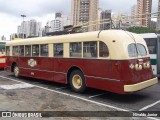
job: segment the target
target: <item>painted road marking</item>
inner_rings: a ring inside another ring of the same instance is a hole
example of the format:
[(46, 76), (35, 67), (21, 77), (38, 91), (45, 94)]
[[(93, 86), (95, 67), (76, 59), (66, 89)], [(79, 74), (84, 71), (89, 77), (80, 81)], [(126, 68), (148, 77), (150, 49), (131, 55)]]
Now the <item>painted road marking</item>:
[(22, 84), (18, 84), (6, 85), (0, 85), (0, 88), (8, 90), (15, 89), (17, 89), (30, 88), (35, 86), (27, 83), (20, 83)]
[[(50, 89), (36, 85), (33, 86), (39, 88), (40, 88), (45, 90), (57, 93), (68, 96), (78, 99), (92, 103), (102, 106), (103, 106), (117, 110), (124, 111), (130, 111), (132, 110), (128, 110), (126, 109), (120, 108), (110, 105), (105, 104), (100, 102), (98, 102), (91, 100), (81, 97), (77, 96), (62, 92)], [(19, 83), (24, 83), (26, 82), (22, 82), (11, 78), (3, 77), (5, 76), (0, 76), (2, 78), (8, 79), (14, 81), (21, 82)]]
[(68, 88), (68, 86), (64, 87), (61, 87), (55, 89), (58, 90)]
[(107, 93), (100, 93), (102, 94), (92, 95), (94, 96), (89, 96), (89, 98), (91, 98), (99, 96), (106, 94)]
[[(62, 92), (50, 89), (46, 88), (36, 85), (33, 86), (39, 88), (40, 88), (45, 90), (57, 93), (68, 96), (78, 99), (88, 102), (102, 106), (114, 109), (119, 111), (123, 111), (130, 112), (135, 110), (129, 110), (121, 108), (115, 106), (109, 105), (99, 102), (98, 102), (91, 100), (81, 97), (77, 96)], [(0, 76), (2, 78), (8, 79), (14, 81), (22, 83), (26, 83), (25, 82), (19, 81), (11, 78), (3, 77), (5, 76)], [(159, 118), (151, 117), (146, 117), (154, 120), (159, 120)]]
[(153, 103), (140, 109), (139, 111), (143, 111), (149, 108), (154, 106), (159, 103), (160, 103), (160, 99), (159, 101)]

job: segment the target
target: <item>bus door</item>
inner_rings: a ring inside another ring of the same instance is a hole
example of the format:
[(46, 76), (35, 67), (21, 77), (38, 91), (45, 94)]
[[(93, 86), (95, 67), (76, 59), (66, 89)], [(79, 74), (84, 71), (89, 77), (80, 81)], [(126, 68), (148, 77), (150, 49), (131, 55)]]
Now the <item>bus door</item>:
[(157, 76), (160, 77), (160, 34), (158, 34), (157, 37)]

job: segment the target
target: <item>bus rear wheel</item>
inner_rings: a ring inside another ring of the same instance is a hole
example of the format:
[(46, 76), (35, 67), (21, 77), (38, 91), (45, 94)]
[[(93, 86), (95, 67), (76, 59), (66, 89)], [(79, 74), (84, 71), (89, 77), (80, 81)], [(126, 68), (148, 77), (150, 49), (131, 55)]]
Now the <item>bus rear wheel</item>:
[(14, 75), (15, 77), (19, 77), (19, 75), (20, 71), (18, 66), (16, 64), (14, 67)]
[(80, 70), (75, 70), (71, 73), (70, 78), (70, 85), (73, 91), (80, 93), (84, 92), (86, 88), (85, 78), (83, 74)]

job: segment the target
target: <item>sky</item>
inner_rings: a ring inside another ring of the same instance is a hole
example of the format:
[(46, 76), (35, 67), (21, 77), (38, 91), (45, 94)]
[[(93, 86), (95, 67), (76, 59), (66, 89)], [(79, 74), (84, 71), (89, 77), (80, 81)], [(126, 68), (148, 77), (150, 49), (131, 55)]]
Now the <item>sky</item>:
[[(42, 22), (42, 26), (44, 26), (45, 25), (47, 21), (49, 21), (53, 20), (55, 15), (54, 13), (57, 12), (61, 12), (66, 15), (71, 15), (71, 0), (0, 0), (0, 40), (2, 35), (3, 35), (9, 39), (9, 35), (17, 32), (17, 26), (20, 25), (23, 20), (21, 16), (22, 14), (26, 15), (25, 21), (26, 20), (36, 19), (38, 22)], [(124, 13), (130, 13), (131, 9), (131, 5), (132, 6), (137, 3), (135, 2), (138, 0), (99, 0), (99, 8), (101, 8), (105, 10), (111, 9), (113, 13), (123, 12)], [(153, 10), (152, 12), (157, 12), (158, 6), (158, 0), (152, 0), (153, 8), (152, 6)]]

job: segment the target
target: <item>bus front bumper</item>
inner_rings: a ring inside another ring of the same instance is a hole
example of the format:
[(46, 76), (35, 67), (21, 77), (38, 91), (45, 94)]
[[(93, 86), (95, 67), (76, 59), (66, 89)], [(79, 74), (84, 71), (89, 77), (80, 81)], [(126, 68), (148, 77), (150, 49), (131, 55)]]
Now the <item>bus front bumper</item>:
[(124, 85), (124, 92), (133, 92), (146, 88), (155, 84), (159, 82), (158, 81), (157, 76), (156, 78), (150, 79), (146, 81), (141, 82), (136, 84), (128, 85)]

